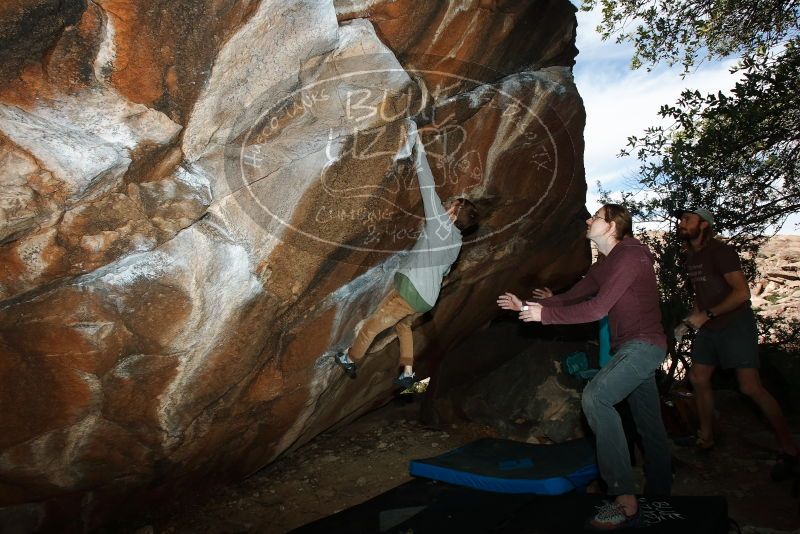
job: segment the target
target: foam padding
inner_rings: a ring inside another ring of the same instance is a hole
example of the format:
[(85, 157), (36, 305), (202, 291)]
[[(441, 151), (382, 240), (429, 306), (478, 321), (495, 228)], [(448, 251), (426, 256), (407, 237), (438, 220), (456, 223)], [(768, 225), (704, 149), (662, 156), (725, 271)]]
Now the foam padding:
[(598, 476), (594, 449), (587, 440), (576, 440), (559, 444), (542, 445), (492, 438), (484, 438), (435, 457), (410, 461), (410, 475), (482, 490), (503, 493), (529, 493), (543, 495), (557, 495), (584, 488)]

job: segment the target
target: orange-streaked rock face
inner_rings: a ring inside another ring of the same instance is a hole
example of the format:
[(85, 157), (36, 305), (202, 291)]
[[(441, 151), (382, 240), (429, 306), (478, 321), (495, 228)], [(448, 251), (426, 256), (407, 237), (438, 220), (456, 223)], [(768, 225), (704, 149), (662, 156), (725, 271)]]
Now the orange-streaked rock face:
[[(572, 66), (577, 51), (574, 46), (575, 10), (569, 3), (547, 0), (470, 0), (455, 2), (419, 2), (415, 0), (335, 0), (339, 20), (366, 18), (372, 21), (381, 39), (389, 45), (405, 65), (419, 69), (432, 91), (439, 85), (443, 93), (449, 94), (463, 85), (470, 85), (474, 81), (491, 82), (524, 68), (539, 69), (550, 66)], [(543, 32), (537, 29), (544, 26), (545, 20), (548, 30)], [(440, 73), (447, 73), (458, 77), (444, 76)]]
[(99, 0), (89, 3), (29, 0), (6, 3), (0, 10), (3, 25), (0, 79), (0, 468), (0, 518), (35, 518), (40, 527), (96, 526), (115, 516), (123, 503), (131, 508), (203, 481), (241, 477), (264, 466), (286, 450), (387, 401), (399, 351), (391, 335), (376, 342), (354, 381), (342, 376), (331, 355), (351, 345), (357, 329), (390, 288), (398, 262), (418, 238), (423, 211), (414, 162), (418, 131), (441, 199), (462, 195), (474, 201), (484, 215), (478, 232), (468, 236), (435, 308), (413, 324), (419, 374), (436, 371), (445, 352), (495, 316), (498, 292), (573, 281), (587, 266), (588, 251), (584, 237), (583, 108), (572, 79), (574, 11), (568, 1), (464, 2), (458, 9), (446, 2), (411, 1), (249, 0), (150, 2)]
[(70, 27), (78, 23), (85, 9), (84, 0), (6, 0), (0, 6), (0, 81), (0, 85), (13, 84), (27, 67), (45, 61), (47, 53), (62, 34)]
[(184, 0), (156, 3), (144, 6), (124, 0), (99, 0), (96, 4), (101, 7), (114, 31), (115, 56), (110, 74), (110, 84), (131, 101), (147, 105), (164, 113), (179, 124), (185, 124), (192, 106), (210, 73), (210, 67), (223, 44), (253, 12), (256, 2), (230, 0)]

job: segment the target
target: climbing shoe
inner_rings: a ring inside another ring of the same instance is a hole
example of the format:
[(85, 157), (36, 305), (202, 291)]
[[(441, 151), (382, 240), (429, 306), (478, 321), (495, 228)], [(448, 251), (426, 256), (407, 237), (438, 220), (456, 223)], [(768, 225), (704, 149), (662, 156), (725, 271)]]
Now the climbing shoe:
[(411, 389), (415, 382), (415, 375), (413, 374), (411, 375), (401, 375), (393, 380), (393, 384), (403, 389), (403, 391)]
[(335, 362), (341, 367), (343, 371), (349, 378), (354, 379), (356, 378), (357, 364), (349, 360), (349, 358), (346, 352), (337, 352), (334, 357)]

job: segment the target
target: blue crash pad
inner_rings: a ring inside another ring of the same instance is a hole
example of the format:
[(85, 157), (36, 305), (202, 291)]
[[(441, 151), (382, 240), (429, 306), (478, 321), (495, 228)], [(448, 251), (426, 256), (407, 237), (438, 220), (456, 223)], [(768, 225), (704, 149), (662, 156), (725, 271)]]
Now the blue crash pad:
[(587, 440), (575, 440), (559, 444), (532, 444), (502, 439), (484, 438), (432, 458), (412, 460), (409, 469), (412, 476), (422, 477), (487, 491), (506, 493), (529, 493), (543, 495), (558, 495), (575, 490), (581, 490), (598, 476), (595, 451)]

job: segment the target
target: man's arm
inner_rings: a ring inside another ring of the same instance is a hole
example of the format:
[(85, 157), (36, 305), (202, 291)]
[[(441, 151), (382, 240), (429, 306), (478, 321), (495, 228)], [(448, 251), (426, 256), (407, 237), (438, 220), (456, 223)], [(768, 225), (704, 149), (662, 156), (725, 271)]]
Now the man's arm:
[(595, 279), (591, 276), (587, 275), (580, 280), (565, 292), (539, 301), (539, 304), (545, 307), (564, 306), (574, 304), (583, 301), (587, 298), (596, 294), (599, 289)]
[[(567, 291), (559, 295), (553, 295), (549, 288), (540, 288), (533, 291), (532, 297), (536, 302), (527, 301), (525, 304), (530, 305), (534, 304), (540, 307), (563, 306), (583, 301), (588, 297), (593, 295), (597, 292), (598, 288), (595, 280), (587, 276), (581, 279)], [(513, 294), (506, 292), (497, 298), (497, 305), (503, 309), (515, 311), (520, 311), (523, 305), (523, 301)]]
[[(724, 299), (718, 304), (708, 310), (715, 316), (718, 316), (730, 312), (734, 310), (750, 299), (751, 295), (745, 274), (740, 270), (722, 274), (728, 284), (732, 289)], [(695, 308), (686, 320), (696, 328), (702, 327), (710, 318), (705, 310), (699, 310), (697, 302), (695, 300)]]
[(614, 265), (594, 298), (574, 304), (552, 307), (544, 306), (541, 313), (542, 324), (573, 324), (597, 321), (608, 313), (637, 277), (640, 258), (639, 253), (631, 251), (624, 251), (614, 259)]

